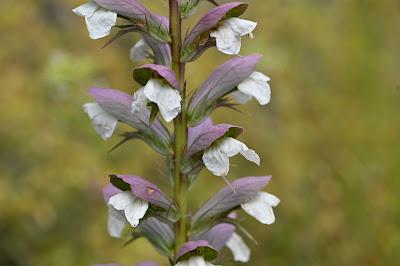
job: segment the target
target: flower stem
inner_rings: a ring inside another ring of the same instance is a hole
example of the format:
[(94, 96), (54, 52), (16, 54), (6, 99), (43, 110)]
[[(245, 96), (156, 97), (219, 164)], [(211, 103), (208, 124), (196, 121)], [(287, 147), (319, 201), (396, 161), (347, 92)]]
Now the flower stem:
[(185, 64), (181, 63), (181, 55), (182, 33), (181, 20), (179, 0), (169, 0), (169, 11), (171, 43), (172, 63), (172, 68), (176, 75), (179, 82), (179, 87), (182, 99), (182, 112), (174, 120), (175, 133), (174, 150), (174, 198), (179, 210), (179, 220), (175, 225), (175, 235), (176, 239), (175, 246), (176, 255), (182, 245), (186, 242), (187, 238), (187, 176), (182, 173), (181, 166), (187, 143), (187, 130), (188, 132), (185, 110)]

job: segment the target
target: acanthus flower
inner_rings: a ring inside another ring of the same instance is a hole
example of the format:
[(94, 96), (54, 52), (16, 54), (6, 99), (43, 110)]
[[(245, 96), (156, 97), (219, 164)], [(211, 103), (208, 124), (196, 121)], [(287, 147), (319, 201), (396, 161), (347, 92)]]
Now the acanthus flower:
[(254, 97), (258, 101), (260, 105), (265, 105), (269, 103), (271, 99), (271, 90), (268, 81), (270, 81), (269, 77), (259, 72), (255, 71), (247, 79), (242, 82), (237, 86), (238, 90), (233, 92), (231, 95), (236, 101), (242, 104), (246, 103)]
[(253, 39), (253, 31), (257, 25), (257, 23), (252, 21), (242, 19), (234, 17), (235, 18), (229, 18), (221, 22), (221, 23), (215, 30), (211, 31), (210, 36), (216, 38), (216, 45), (218, 50), (226, 54), (233, 55), (239, 54), (241, 47), (241, 37), (246, 36), (246, 35)]
[(117, 13), (113, 12), (102, 7), (95, 2), (91, 1), (80, 6), (72, 10), (74, 13), (85, 18), (86, 23), (90, 38), (95, 39), (102, 38), (108, 36), (111, 32), (112, 27), (116, 24), (117, 20)]
[(137, 227), (140, 221), (146, 214), (151, 204), (163, 209), (171, 209), (173, 212), (173, 204), (162, 192), (157, 186), (142, 178), (137, 176), (118, 175), (116, 176), (111, 176), (111, 180), (117, 180), (118, 184), (123, 184), (124, 188), (129, 188), (129, 190), (125, 190), (118, 188), (111, 184), (105, 187), (103, 191), (104, 198), (109, 208), (108, 229), (110, 236), (118, 238), (121, 237), (122, 231), (128, 223), (133, 227)]
[(136, 81), (145, 86), (143, 89), (139, 89), (135, 94), (132, 104), (132, 114), (146, 107), (147, 105), (147, 101), (152, 102), (156, 104), (162, 116), (166, 122), (172, 121), (181, 111), (181, 101), (182, 99), (179, 92), (177, 91), (178, 83), (172, 70), (162, 65), (149, 64), (134, 70), (134, 76)]
[(275, 223), (275, 216), (273, 211), (273, 207), (276, 207), (280, 203), (280, 199), (273, 195), (269, 193), (260, 191), (251, 199), (241, 204), (241, 208), (247, 213), (255, 218), (263, 224), (267, 224), (269, 225)]
[(202, 158), (205, 165), (214, 175), (219, 176), (227, 176), (229, 171), (229, 158), (234, 156), (240, 153), (244, 157), (248, 160), (260, 166), (260, 158), (258, 154), (253, 150), (248, 148), (245, 144), (233, 138), (229, 137), (225, 137), (220, 140), (218, 140), (209, 147), (205, 151)]

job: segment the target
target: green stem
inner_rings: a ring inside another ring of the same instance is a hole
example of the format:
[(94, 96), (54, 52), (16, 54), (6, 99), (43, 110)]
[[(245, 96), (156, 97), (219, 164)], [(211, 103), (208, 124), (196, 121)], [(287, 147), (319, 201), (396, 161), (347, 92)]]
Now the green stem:
[(182, 32), (179, 0), (169, 0), (169, 7), (170, 31), (171, 39), (172, 67), (178, 79), (182, 100), (182, 112), (174, 120), (175, 133), (174, 150), (174, 199), (177, 205), (179, 212), (179, 220), (175, 225), (175, 234), (176, 238), (175, 247), (175, 253), (179, 252), (179, 248), (187, 241), (187, 191), (187, 176), (181, 172), (181, 166), (187, 143), (187, 130), (188, 132), (185, 110), (185, 103), (186, 99), (184, 86), (185, 80), (185, 64), (181, 63), (180, 57), (181, 57)]

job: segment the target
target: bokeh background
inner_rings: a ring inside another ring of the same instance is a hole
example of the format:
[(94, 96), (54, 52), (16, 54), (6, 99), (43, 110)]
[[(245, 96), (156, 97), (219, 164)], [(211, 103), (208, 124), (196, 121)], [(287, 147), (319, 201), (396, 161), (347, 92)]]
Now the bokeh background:
[[(279, 196), (283, 202), (276, 210), (277, 223), (266, 227), (245, 216), (241, 219), (258, 241), (258, 246), (247, 240), (254, 252), (249, 265), (260, 266), (301, 266), (334, 265), (351, 266), (398, 265), (400, 258), (400, 103), (400, 2), (396, 0), (253, 0), (244, 17), (260, 22), (253, 40), (245, 40), (242, 54), (260, 52), (265, 55), (258, 69), (272, 77), (272, 102), (264, 108), (254, 102), (240, 107), (242, 114), (219, 109), (213, 116), (216, 122), (226, 122), (243, 126), (247, 129), (241, 139), (262, 156), (262, 167), (256, 167), (239, 158), (233, 159), (230, 179), (243, 176), (272, 174), (273, 179), (267, 190)], [(130, 92), (139, 87), (131, 78), (131, 71), (136, 65), (129, 60), (128, 50), (138, 39), (137, 35), (127, 35), (106, 49), (101, 49), (107, 40), (92, 41), (88, 37), (83, 19), (72, 14), (71, 9), (85, 1), (69, 0), (0, 0), (0, 33), (0, 119), (0, 265), (15, 266), (53, 266), (90, 265), (94, 263), (118, 262), (128, 266), (143, 259), (163, 260), (144, 239), (124, 248), (120, 248), (120, 241), (112, 239), (106, 234), (106, 209), (101, 196), (101, 187), (107, 183), (108, 173), (129, 173), (144, 176), (164, 186), (167, 182), (163, 173), (163, 159), (140, 142), (130, 142), (111, 154), (106, 153), (119, 139), (116, 134), (109, 142), (102, 141), (95, 133), (81, 106), (90, 99), (86, 89), (93, 85), (116, 88)], [(230, 58), (210, 49), (201, 60), (188, 66), (189, 88), (195, 89), (218, 64)], [(193, 210), (225, 184), (204, 170), (191, 194)], [(166, 15), (166, 0), (143, 0), (153, 10)], [(198, 13), (186, 26), (193, 25), (196, 18), (211, 6), (204, 2)]]

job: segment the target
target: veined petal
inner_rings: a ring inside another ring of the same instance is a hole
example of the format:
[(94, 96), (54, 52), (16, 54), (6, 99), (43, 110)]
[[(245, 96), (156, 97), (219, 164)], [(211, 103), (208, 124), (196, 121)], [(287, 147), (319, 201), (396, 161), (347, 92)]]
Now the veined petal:
[(132, 227), (137, 227), (141, 218), (143, 218), (149, 206), (148, 202), (145, 201), (136, 197), (129, 191), (125, 191), (111, 197), (108, 204), (112, 206), (117, 210), (124, 211), (126, 218)]
[(180, 113), (181, 109), (181, 97), (178, 91), (173, 88), (163, 81), (158, 79), (150, 79), (144, 88), (144, 92), (148, 100), (157, 104), (162, 116), (166, 122), (170, 122)]
[(92, 121), (92, 123), (97, 133), (105, 140), (111, 137), (116, 127), (118, 120), (108, 113), (101, 108), (99, 104), (95, 103), (87, 103), (83, 105), (84, 110)]
[(223, 24), (214, 31), (210, 32), (210, 36), (216, 38), (216, 45), (218, 50), (226, 54), (233, 55), (239, 54), (241, 47), (241, 39), (240, 35), (236, 34), (233, 30), (229, 25)]
[(111, 237), (120, 238), (125, 227), (127, 223), (126, 218), (122, 215), (120, 211), (116, 210), (113, 206), (109, 206), (108, 211), (108, 232)]
[(147, 109), (147, 99), (144, 92), (144, 88), (141, 88), (134, 93), (133, 97), (131, 113), (133, 114), (138, 113), (140, 113)]
[(256, 28), (257, 24), (256, 22), (251, 21), (243, 19), (237, 18), (238, 17), (235, 17), (225, 20), (223, 23), (232, 29), (236, 34), (240, 36), (244, 36), (250, 34)]
[(273, 224), (275, 221), (275, 216), (272, 207), (276, 207), (280, 201), (277, 197), (269, 193), (265, 192), (258, 192), (256, 196), (251, 200), (247, 202), (242, 204), (241, 207), (244, 211), (255, 218), (260, 222), (264, 224)]
[(85, 19), (90, 38), (94, 39), (98, 39), (106, 36), (110, 34), (112, 27), (116, 24), (117, 20), (117, 13), (104, 9), (94, 2), (90, 2), (77, 7), (72, 11), (80, 16), (86, 17)]
[(245, 263), (249, 261), (251, 252), (249, 248), (243, 240), (241, 236), (236, 233), (233, 233), (226, 245), (231, 251), (234, 257), (234, 261), (243, 262)]
[(141, 39), (131, 48), (130, 53), (130, 59), (134, 62), (143, 60), (147, 59), (147, 58), (149, 55), (150, 48), (143, 39)]
[(227, 176), (229, 171), (229, 156), (221, 151), (219, 147), (217, 146), (212, 146), (205, 151), (202, 157), (202, 159), (207, 169), (217, 176)]
[[(254, 97), (261, 105), (265, 105), (269, 103), (271, 98), (271, 93), (270, 86), (267, 82), (271, 79), (270, 78), (263, 74), (259, 72), (253, 72), (251, 76), (238, 85), (238, 91), (248, 96), (249, 98)], [(238, 98), (240, 99), (237, 99), (239, 103), (243, 103), (242, 99)]]

